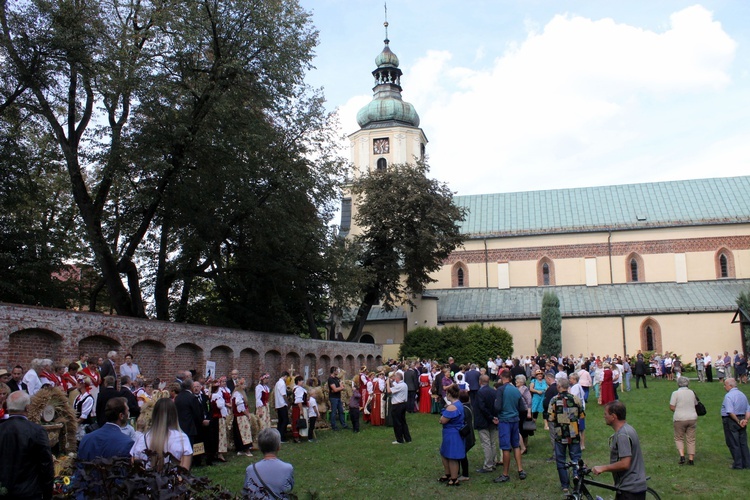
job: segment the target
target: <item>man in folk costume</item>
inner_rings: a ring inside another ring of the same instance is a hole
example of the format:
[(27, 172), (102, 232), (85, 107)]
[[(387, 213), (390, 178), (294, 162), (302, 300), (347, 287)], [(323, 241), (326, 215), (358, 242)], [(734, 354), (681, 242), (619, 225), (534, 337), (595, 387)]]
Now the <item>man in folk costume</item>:
[(267, 428), (271, 428), (271, 418), (269, 405), (270, 393), (270, 389), (267, 384), (271, 376), (267, 373), (262, 375), (260, 380), (255, 389), (256, 407), (256, 414), (260, 420), (261, 430)]
[(368, 386), (369, 379), (367, 373), (367, 366), (362, 366), (360, 371), (359, 378), (359, 390), (361, 394), (361, 399), (365, 408), (363, 419), (366, 423), (370, 421), (370, 413), (366, 409), (369, 395)]

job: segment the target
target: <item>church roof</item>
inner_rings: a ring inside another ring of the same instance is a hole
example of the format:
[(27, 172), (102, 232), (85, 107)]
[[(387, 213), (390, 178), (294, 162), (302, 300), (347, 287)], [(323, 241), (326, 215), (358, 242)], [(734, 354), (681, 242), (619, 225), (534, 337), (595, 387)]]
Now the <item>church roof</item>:
[(750, 222), (750, 176), (730, 177), (581, 188), (477, 195), (455, 196), (454, 200), (457, 205), (469, 209), (466, 220), (461, 225), (461, 230), (467, 237), (506, 236), (598, 231), (687, 226), (705, 224), (721, 224)]
[(608, 316), (714, 312), (734, 312), (737, 308), (736, 300), (740, 292), (750, 290), (750, 280), (713, 280), (682, 283), (629, 283), (588, 287), (584, 285), (539, 287), (521, 287), (508, 289), (486, 288), (461, 288), (428, 290), (428, 294), (438, 298), (438, 322), (489, 321), (539, 319), (541, 314), (542, 297), (547, 290), (556, 293), (560, 301), (560, 308), (563, 318)]

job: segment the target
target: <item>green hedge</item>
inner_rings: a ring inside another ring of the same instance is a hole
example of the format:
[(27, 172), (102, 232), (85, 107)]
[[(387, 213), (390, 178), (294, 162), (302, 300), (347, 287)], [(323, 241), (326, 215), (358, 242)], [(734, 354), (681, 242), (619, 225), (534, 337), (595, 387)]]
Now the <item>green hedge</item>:
[(484, 366), (487, 360), (498, 355), (505, 359), (511, 356), (513, 352), (513, 340), (511, 335), (507, 330), (494, 326), (485, 327), (476, 323), (465, 328), (453, 326), (438, 328), (419, 327), (407, 333), (399, 353), (400, 358), (422, 358), (446, 361), (449, 356), (453, 357), (456, 363), (461, 364), (476, 363), (480, 366)]

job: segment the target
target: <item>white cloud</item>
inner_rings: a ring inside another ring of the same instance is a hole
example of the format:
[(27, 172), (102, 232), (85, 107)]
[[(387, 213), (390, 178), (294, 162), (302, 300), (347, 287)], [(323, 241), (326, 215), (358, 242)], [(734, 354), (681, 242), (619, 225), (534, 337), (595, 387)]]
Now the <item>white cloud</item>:
[[(541, 28), (532, 26), (525, 40), (512, 46), (487, 68), (475, 69), (456, 64), (448, 51), (429, 51), (410, 68), (404, 68), (404, 98), (415, 105), (428, 138), (433, 175), (463, 194), (591, 185), (610, 181), (614, 169), (628, 168), (621, 182), (631, 182), (633, 177), (654, 180), (666, 170), (682, 171), (681, 165), (697, 168), (705, 154), (719, 150), (726, 165), (747, 164), (750, 142), (749, 131), (732, 131), (738, 137), (726, 140), (734, 154), (707, 142), (704, 118), (710, 117), (711, 110), (699, 105), (694, 113), (689, 112), (694, 103), (726, 93), (732, 84), (729, 72), (737, 46), (705, 8), (696, 5), (672, 14), (668, 28), (658, 33), (604, 19), (594, 20), (572, 15), (557, 15)], [(356, 130), (348, 121), (371, 97), (357, 96), (340, 108), (345, 130)], [(685, 173), (680, 178), (705, 175)]]

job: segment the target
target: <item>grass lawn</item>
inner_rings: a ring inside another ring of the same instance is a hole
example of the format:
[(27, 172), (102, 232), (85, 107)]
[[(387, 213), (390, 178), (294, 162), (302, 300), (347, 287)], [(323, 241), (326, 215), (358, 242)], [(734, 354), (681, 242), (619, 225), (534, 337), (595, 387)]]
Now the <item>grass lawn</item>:
[[(523, 457), (523, 466), (529, 477), (521, 482), (513, 472), (509, 483), (495, 484), (491, 481), (498, 474), (478, 474), (474, 472), (483, 457), (479, 442), (469, 453), (471, 479), (457, 488), (448, 489), (436, 480), (443, 472), (439, 452), (441, 429), (437, 415), (408, 414), (407, 419), (413, 439), (411, 444), (393, 445), (393, 428), (364, 425), (361, 433), (323, 431), (318, 433), (317, 443), (283, 444), (279, 456), (294, 465), (296, 486), (293, 491), (301, 498), (399, 498), (445, 494), (471, 498), (497, 498), (501, 495), (511, 495), (515, 499), (558, 498), (560, 491), (555, 464), (544, 461), (552, 454), (547, 432), (542, 431), (530, 438), (529, 453)], [(639, 433), (651, 486), (665, 499), (677, 498), (708, 499), (744, 497), (750, 484), (750, 471), (730, 470), (731, 457), (724, 441), (719, 408), (725, 392), (720, 383), (702, 384), (692, 380), (691, 385), (707, 408), (708, 414), (698, 420), (696, 466), (678, 465), (678, 454), (673, 441), (672, 415), (669, 409), (669, 399), (676, 383), (649, 379), (649, 389), (633, 390), (621, 396), (628, 409), (628, 421)], [(603, 410), (591, 397), (587, 415), (586, 448), (582, 457), (588, 465), (609, 463), (607, 439), (613, 432), (603, 422)], [(193, 469), (196, 475), (208, 477), (234, 492), (241, 492), (245, 468), (254, 460), (261, 459), (257, 451), (254, 458), (227, 456), (229, 463)], [(615, 497), (613, 492), (592, 488), (592, 493), (606, 499)], [(611, 483), (611, 475), (605, 474), (601, 480)], [(746, 385), (740, 389), (750, 396), (750, 388)], [(516, 469), (512, 461), (511, 472)]]

